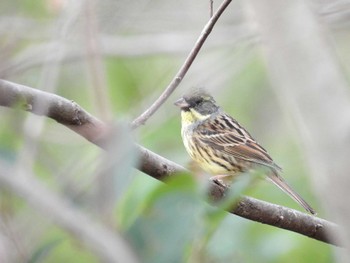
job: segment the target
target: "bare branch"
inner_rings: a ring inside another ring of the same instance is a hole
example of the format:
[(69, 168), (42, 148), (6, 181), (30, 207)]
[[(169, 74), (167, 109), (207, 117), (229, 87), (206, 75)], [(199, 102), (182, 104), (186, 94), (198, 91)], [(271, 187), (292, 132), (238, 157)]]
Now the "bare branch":
[(102, 142), (100, 140), (109, 130), (106, 124), (105, 124), (82, 109), (79, 105), (74, 102), (53, 94), (34, 89), (21, 85), (2, 80), (0, 80), (0, 105), (8, 107), (19, 107), (25, 110), (40, 116), (45, 115), (66, 126), (93, 143), (101, 146)]
[[(106, 139), (109, 133), (109, 126), (92, 116), (74, 102), (53, 94), (36, 90), (28, 87), (3, 80), (0, 80), (0, 106), (13, 107), (19, 104), (15, 102), (22, 102), (22, 106), (27, 105), (26, 109), (38, 115), (42, 115), (42, 113), (36, 111), (36, 104), (32, 102), (45, 103), (48, 107), (48, 116), (71, 129), (91, 142), (103, 148), (106, 148)], [(274, 226), (291, 231), (331, 244), (338, 244), (330, 236), (337, 227), (335, 224), (319, 218), (299, 212), (295, 210), (277, 205), (272, 204), (249, 197), (243, 197), (241, 201), (233, 208), (229, 210), (229, 212), (250, 220)], [(157, 179), (162, 181), (170, 176), (176, 176), (176, 172), (182, 172), (187, 170), (177, 164), (158, 155), (146, 149), (141, 146), (137, 146), (140, 157), (140, 163), (139, 170)], [(213, 200), (219, 201), (225, 197), (226, 188), (212, 182), (210, 185), (209, 197)]]
[(166, 100), (178, 86), (186, 74), (190, 67), (210, 33), (221, 15), (232, 0), (224, 0), (221, 5), (205, 26), (200, 36), (196, 42), (193, 48), (186, 59), (184, 63), (174, 78), (168, 86), (154, 103), (138, 117), (133, 121), (131, 125), (132, 129), (134, 129), (145, 123), (159, 108)]
[(339, 227), (335, 224), (326, 220), (295, 210), (274, 204), (266, 202), (249, 197), (243, 197), (237, 205), (230, 212), (245, 218), (248, 219), (265, 224), (274, 226), (302, 234), (311, 238), (328, 243), (336, 245), (340, 245), (338, 241), (333, 238), (332, 234), (337, 231), (339, 231)]

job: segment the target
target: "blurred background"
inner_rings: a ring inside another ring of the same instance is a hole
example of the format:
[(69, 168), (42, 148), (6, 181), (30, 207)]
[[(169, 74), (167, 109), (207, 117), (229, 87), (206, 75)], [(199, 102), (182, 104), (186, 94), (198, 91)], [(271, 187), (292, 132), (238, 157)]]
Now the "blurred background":
[[(52, 194), (85, 216), (122, 235), (142, 262), (334, 262), (338, 258), (334, 247), (294, 233), (242, 219), (212, 207), (203, 202), (203, 189), (192, 179), (186, 176), (171, 180), (167, 186), (132, 168), (137, 162), (136, 152), (132, 149), (132, 140), (176, 163), (187, 166), (190, 160), (181, 142), (179, 110), (172, 104), (176, 99), (194, 87), (203, 87), (210, 91), (222, 107), (239, 121), (263, 145), (278, 164), (283, 167), (283, 176), (318, 212), (319, 217), (327, 217), (312, 185), (309, 171), (297, 129), (278, 93), (271, 86), (261, 49), (261, 40), (254, 30), (244, 1), (233, 1), (221, 17), (180, 86), (146, 124), (130, 134), (127, 125), (153, 102), (170, 82), (185, 59), (209, 18), (209, 1), (109, 0), (100, 1), (94, 0), (6, 0), (0, 2), (0, 78), (57, 94), (75, 102), (100, 119), (114, 122), (120, 129), (119, 137), (108, 156), (97, 147), (52, 120), (31, 115), (19, 110), (0, 107), (0, 159), (11, 166), (10, 176), (21, 173), (37, 181)], [(0, 262), (100, 262), (102, 257), (85, 245), (82, 237), (28, 201), (20, 192), (0, 184)], [(336, 52), (336, 58), (346, 76), (350, 71), (349, 1), (316, 1), (306, 1), (327, 35), (327, 39)], [(247, 189), (243, 193), (266, 201), (301, 210), (295, 202), (270, 183), (262, 181)], [(221, 2), (214, 1), (215, 10)], [(51, 197), (42, 194), (43, 200)]]

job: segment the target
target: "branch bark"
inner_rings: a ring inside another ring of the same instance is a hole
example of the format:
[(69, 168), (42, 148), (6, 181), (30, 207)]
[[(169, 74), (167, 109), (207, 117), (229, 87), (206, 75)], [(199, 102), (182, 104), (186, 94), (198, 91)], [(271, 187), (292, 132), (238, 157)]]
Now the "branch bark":
[[(0, 105), (7, 107), (21, 107), (26, 110), (41, 116), (43, 112), (37, 111), (39, 103), (47, 106), (47, 116), (52, 119), (66, 126), (86, 139), (102, 148), (106, 148), (107, 144), (110, 127), (91, 115), (74, 102), (53, 94), (36, 90), (32, 88), (0, 79)], [(331, 222), (284, 207), (262, 201), (249, 197), (243, 197), (237, 205), (229, 210), (229, 212), (244, 218), (288, 230), (304, 235), (317, 240), (332, 244), (337, 244), (336, 241), (331, 239), (329, 234), (339, 227)], [(187, 171), (183, 167), (171, 161), (164, 158), (141, 146), (137, 146), (140, 157), (140, 164), (137, 168), (141, 171), (157, 179), (162, 181), (170, 176), (176, 176), (176, 172)], [(218, 201), (225, 197), (226, 187), (211, 182), (209, 194), (210, 199)]]

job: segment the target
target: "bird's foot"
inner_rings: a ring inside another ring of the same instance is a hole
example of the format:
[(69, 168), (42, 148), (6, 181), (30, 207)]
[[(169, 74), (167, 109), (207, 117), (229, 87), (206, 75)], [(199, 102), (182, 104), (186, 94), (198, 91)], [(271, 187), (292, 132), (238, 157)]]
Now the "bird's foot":
[(212, 181), (216, 184), (222, 187), (228, 188), (231, 185), (227, 184), (227, 183), (225, 179), (226, 179), (230, 176), (228, 175), (218, 175), (210, 177), (211, 182)]

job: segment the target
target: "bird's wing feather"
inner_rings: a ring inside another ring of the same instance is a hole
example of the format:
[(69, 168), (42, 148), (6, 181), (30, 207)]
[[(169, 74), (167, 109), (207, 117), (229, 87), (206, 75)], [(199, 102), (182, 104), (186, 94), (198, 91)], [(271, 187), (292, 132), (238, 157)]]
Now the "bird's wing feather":
[(269, 167), (276, 170), (282, 169), (274, 163), (272, 159), (263, 147), (261, 147), (241, 125), (231, 117), (226, 114), (222, 113), (214, 118), (207, 120), (200, 125), (197, 130), (199, 132), (194, 135), (201, 142), (209, 145), (217, 150), (227, 154), (229, 154), (236, 158)]

